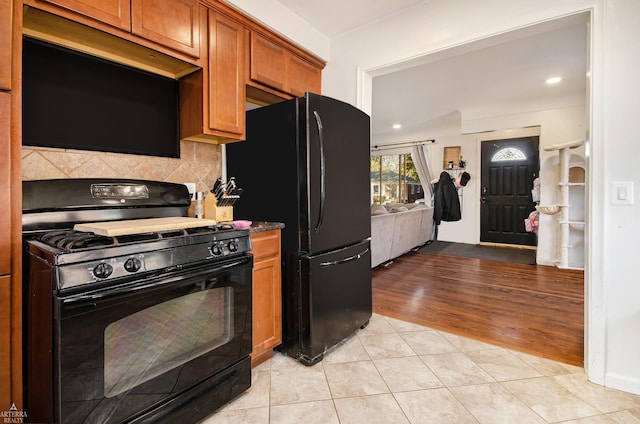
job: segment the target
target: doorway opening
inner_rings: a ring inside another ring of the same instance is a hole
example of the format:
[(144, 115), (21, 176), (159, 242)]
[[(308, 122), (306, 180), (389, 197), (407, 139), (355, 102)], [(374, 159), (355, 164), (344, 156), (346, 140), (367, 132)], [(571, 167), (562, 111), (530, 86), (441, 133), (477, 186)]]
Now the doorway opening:
[[(491, 84), (476, 84), (471, 87), (490, 87), (493, 92), (480, 103), (487, 113), (486, 126), (475, 109), (458, 108), (455, 120), (427, 121), (425, 108), (429, 105), (437, 106), (442, 113), (443, 99), (451, 99), (451, 89), (443, 96), (431, 92), (426, 95), (421, 91), (421, 99), (437, 99), (438, 101), (420, 103), (419, 114), (426, 123), (417, 131), (415, 126), (403, 125), (415, 131), (403, 137), (401, 141), (429, 139), (435, 134), (456, 134), (451, 136), (437, 138), (437, 142), (443, 141), (459, 144), (457, 137), (473, 134), (477, 137), (481, 134), (511, 128), (528, 128), (538, 125), (544, 125), (545, 131), (538, 134), (542, 139), (543, 146), (574, 138), (567, 130), (587, 130), (584, 138), (589, 139), (591, 124), (591, 80), (571, 79), (579, 84), (573, 106), (563, 107), (557, 103), (547, 107), (535, 107), (535, 118), (529, 121), (523, 120), (523, 114), (513, 109), (502, 114), (489, 109), (488, 99), (494, 96), (495, 87)], [(579, 10), (575, 14), (559, 17), (512, 31), (493, 35), (473, 42), (448, 48), (398, 62), (362, 70), (359, 83), (360, 95), (358, 105), (374, 112), (372, 120), (374, 143), (393, 146), (392, 136), (400, 141), (398, 133), (387, 134), (382, 127), (388, 122), (382, 118), (384, 109), (379, 108), (378, 102), (397, 114), (402, 104), (389, 101), (400, 93), (417, 93), (418, 89), (413, 84), (411, 89), (403, 90), (402, 81), (410, 81), (411, 73), (403, 73), (404, 70), (412, 70), (422, 64), (440, 63), (440, 59), (458, 56), (468, 66), (470, 60), (466, 53), (506, 39), (525, 38), (548, 25), (552, 26), (570, 24), (573, 19), (581, 22), (584, 33), (578, 37), (584, 42), (585, 58), (577, 55), (578, 49), (569, 49), (564, 57), (577, 58), (580, 75), (589, 75), (591, 34), (592, 10)], [(541, 217), (540, 224), (545, 226), (533, 246), (537, 248), (538, 263), (553, 264), (556, 250), (555, 233), (556, 223), (549, 217)], [(546, 153), (538, 151), (542, 157), (536, 169), (545, 183), (543, 197), (554, 197), (557, 186), (556, 170)], [(476, 138), (475, 154), (465, 154), (465, 158), (476, 158), (478, 189), (469, 191), (469, 205), (481, 205), (482, 189), (481, 139)], [(426, 77), (423, 71), (420, 81), (425, 82), (425, 91), (443, 87), (435, 76)], [(473, 229), (475, 240), (480, 241), (481, 207), (474, 210), (476, 220)], [(503, 64), (508, 62), (523, 65), (510, 53), (493, 62)], [(585, 270), (589, 269), (587, 254), (589, 239), (588, 234), (584, 241)], [(567, 118), (543, 113), (549, 110), (561, 110), (567, 113)], [(583, 168), (588, 177), (590, 170), (590, 159), (585, 155)], [(600, 337), (586, 329), (585, 336), (595, 336), (596, 344), (602, 345)], [(592, 316), (589, 306), (591, 299), (585, 299), (585, 314)], [(403, 104), (415, 106), (405, 95), (402, 99)], [(586, 186), (587, 199), (583, 202), (586, 210), (589, 203), (588, 190)], [(587, 289), (591, 283), (583, 276), (584, 285)], [(564, 40), (560, 37), (553, 41), (557, 46)], [(385, 86), (380, 89), (380, 82), (394, 82)], [(454, 71), (444, 74), (449, 78), (455, 75)], [(520, 84), (521, 74), (513, 73)], [(467, 164), (473, 171), (473, 160)], [(492, 79), (498, 84), (509, 77), (500, 80)], [(530, 184), (526, 184), (528, 193), (532, 188)], [(585, 216), (585, 227), (590, 217)], [(498, 115), (504, 117), (502, 121), (497, 120)], [(447, 118), (453, 115), (441, 113)], [(380, 125), (379, 135), (375, 130)], [(520, 52), (529, 51), (521, 48)], [(544, 123), (539, 121), (548, 118)], [(560, 101), (559, 95), (555, 100)]]

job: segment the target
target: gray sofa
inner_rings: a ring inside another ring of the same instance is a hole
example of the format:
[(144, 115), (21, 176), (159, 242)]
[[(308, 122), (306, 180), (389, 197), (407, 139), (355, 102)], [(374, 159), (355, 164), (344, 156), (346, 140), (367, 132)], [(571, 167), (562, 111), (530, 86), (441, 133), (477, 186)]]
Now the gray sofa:
[(379, 205), (374, 204), (371, 208), (371, 239), (372, 267), (385, 263), (423, 244), (432, 239), (433, 227), (433, 208), (422, 205), (411, 204)]

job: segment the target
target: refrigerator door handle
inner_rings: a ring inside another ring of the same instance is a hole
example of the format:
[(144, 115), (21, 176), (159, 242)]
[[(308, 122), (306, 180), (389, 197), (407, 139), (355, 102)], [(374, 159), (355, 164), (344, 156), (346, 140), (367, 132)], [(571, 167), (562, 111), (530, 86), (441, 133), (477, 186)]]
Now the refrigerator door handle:
[(336, 261), (321, 262), (319, 267), (327, 267), (337, 265), (355, 260), (357, 260), (361, 258), (369, 252), (369, 248), (366, 248), (364, 251), (346, 258), (341, 259)]
[(319, 139), (320, 159), (320, 198), (319, 215), (317, 223), (314, 229), (315, 233), (319, 233), (321, 227), (323, 222), (324, 213), (325, 205), (325, 163), (324, 146), (323, 127), (321, 118), (317, 111), (313, 112), (315, 118), (318, 130)]

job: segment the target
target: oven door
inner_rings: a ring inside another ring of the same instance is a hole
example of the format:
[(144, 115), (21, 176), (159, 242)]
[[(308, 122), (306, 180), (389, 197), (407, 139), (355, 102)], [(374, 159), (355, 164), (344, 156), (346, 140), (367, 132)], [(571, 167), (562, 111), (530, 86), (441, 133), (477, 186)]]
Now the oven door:
[(55, 302), (55, 349), (54, 392), (57, 423), (118, 423), (147, 414), (165, 404), (177, 404), (175, 400), (211, 376), (229, 374), (223, 372), (251, 354), (251, 285), (252, 255), (215, 263), (122, 283), (105, 289), (70, 295), (57, 295)]

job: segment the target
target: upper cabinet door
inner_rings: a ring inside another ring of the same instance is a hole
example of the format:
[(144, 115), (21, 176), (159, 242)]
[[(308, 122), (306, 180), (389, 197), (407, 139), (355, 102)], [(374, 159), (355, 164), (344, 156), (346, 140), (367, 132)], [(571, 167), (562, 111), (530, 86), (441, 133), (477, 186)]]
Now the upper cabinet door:
[(108, 24), (131, 32), (131, 0), (41, 0), (43, 1), (63, 7), (86, 16)]
[(307, 91), (317, 94), (321, 94), (321, 79), (322, 65), (314, 63), (286, 46), (286, 44), (271, 39), (253, 30), (251, 34), (250, 57), (250, 80), (261, 85), (293, 96), (300, 97)]
[(197, 0), (132, 0), (132, 32), (135, 34), (173, 49), (196, 57), (200, 57), (200, 20), (199, 16), (200, 10)]
[(12, 1), (0, 1), (0, 90), (11, 90), (11, 68), (12, 64), (11, 55), (12, 49), (11, 49), (12, 15)]
[(289, 63), (289, 92), (296, 97), (302, 97), (306, 91), (316, 94), (321, 94), (321, 69), (305, 60), (297, 56), (292, 54)]
[(273, 42), (267, 38), (256, 32), (251, 32), (251, 43), (250, 78), (255, 81), (281, 91), (285, 91), (285, 85), (287, 66), (286, 50), (280, 45)]
[(244, 39), (244, 27), (239, 23), (213, 11), (209, 11), (209, 130), (220, 131), (244, 136), (245, 126), (245, 108)]

